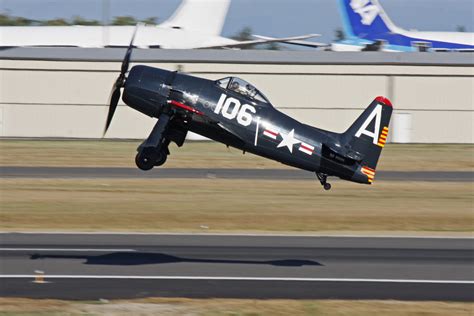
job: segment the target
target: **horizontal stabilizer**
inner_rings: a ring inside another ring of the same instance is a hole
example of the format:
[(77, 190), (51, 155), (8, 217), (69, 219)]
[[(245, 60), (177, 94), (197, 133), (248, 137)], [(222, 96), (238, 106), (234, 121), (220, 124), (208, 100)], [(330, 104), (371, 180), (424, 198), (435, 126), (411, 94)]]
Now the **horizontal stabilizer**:
[(307, 41), (303, 40), (306, 39), (321, 36), (320, 34), (308, 34), (306, 35), (298, 36), (291, 39), (279, 38), (281, 39), (266, 36), (258, 35), (251, 35), (254, 37), (259, 39), (268, 40), (279, 40), (278, 42), (300, 46), (318, 48), (324, 47), (328, 47), (331, 45), (330, 44), (319, 42)]
[(264, 44), (276, 42), (288, 43), (289, 41), (298, 40), (309, 38), (316, 36), (318, 36), (318, 34), (308, 34), (306, 35), (294, 36), (290, 37), (276, 38), (261, 38), (254, 40), (241, 41), (237, 41), (233, 43), (218, 45), (203, 46), (198, 48), (238, 48), (250, 45)]

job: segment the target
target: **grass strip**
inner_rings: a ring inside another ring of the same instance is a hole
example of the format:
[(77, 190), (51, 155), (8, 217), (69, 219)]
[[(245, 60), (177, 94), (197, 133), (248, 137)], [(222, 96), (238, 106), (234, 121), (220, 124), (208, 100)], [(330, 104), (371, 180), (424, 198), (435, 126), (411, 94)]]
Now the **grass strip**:
[(276, 181), (262, 180), (258, 181), (211, 179), (162, 179), (158, 180), (142, 179), (125, 180), (121, 179), (0, 179), (0, 229), (9, 231), (30, 230), (123, 231), (137, 231), (156, 232), (165, 231), (188, 232), (297, 232), (346, 231), (471, 232), (473, 228), (472, 195), (473, 183), (386, 182), (380, 181), (370, 187), (341, 181), (334, 184), (334, 190), (323, 191), (318, 182), (298, 181)]
[(54, 300), (40, 300), (13, 298), (0, 298), (0, 315), (49, 315), (53, 316), (66, 315), (194, 315), (202, 316), (227, 315), (290, 315), (363, 316), (381, 315), (388, 316), (402, 315), (413, 316), (438, 316), (453, 315), (463, 316), (473, 315), (474, 303), (444, 302), (419, 302), (367, 300), (266, 300), (234, 299), (195, 299), (173, 298), (152, 298), (128, 300), (117, 300), (98, 302), (77, 302)]
[[(83, 140), (16, 140), (2, 139), (0, 143), (0, 166), (58, 166), (135, 167), (134, 159), (139, 141)], [(456, 171), (474, 171), (474, 146), (457, 144), (388, 144), (383, 151), (378, 170), (413, 171), (428, 171), (433, 170)], [(219, 168), (291, 168), (279, 163), (247, 153), (243, 155), (241, 151), (234, 148), (227, 148), (222, 144), (214, 142), (187, 142), (183, 147), (179, 148), (173, 144), (170, 147), (171, 155), (166, 163), (166, 167)]]

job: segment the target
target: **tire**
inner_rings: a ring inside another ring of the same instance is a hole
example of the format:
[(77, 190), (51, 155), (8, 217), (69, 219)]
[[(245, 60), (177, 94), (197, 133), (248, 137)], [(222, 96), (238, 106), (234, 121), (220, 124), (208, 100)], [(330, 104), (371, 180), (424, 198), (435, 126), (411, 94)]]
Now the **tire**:
[(165, 150), (161, 150), (159, 153), (157, 158), (154, 164), (155, 166), (159, 166), (163, 165), (166, 161), (168, 156), (166, 151)]
[(331, 189), (331, 184), (330, 183), (326, 183), (322, 186), (325, 188), (323, 189), (327, 191)]
[(140, 152), (136, 154), (135, 160), (136, 166), (140, 169), (145, 171), (150, 170), (154, 167), (155, 163), (154, 158), (153, 160), (150, 156), (142, 154)]

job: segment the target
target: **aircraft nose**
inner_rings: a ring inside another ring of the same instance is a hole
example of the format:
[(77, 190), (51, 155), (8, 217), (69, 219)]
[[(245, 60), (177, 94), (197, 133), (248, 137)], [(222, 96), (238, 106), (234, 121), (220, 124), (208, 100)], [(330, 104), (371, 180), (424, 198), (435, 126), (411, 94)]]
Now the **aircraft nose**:
[(143, 66), (134, 66), (129, 73), (125, 85), (123, 96), (123, 101), (129, 106), (151, 117), (158, 117), (164, 104), (166, 103), (168, 94), (168, 88), (165, 84), (166, 75), (170, 72), (164, 70)]

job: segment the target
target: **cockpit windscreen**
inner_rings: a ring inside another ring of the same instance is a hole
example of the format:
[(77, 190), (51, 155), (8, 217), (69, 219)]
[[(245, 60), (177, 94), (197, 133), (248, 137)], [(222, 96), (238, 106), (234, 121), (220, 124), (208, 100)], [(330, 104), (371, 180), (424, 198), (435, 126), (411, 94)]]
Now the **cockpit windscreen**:
[(246, 81), (237, 77), (226, 77), (215, 82), (224, 89), (232, 90), (248, 98), (261, 102), (270, 104), (267, 98), (256, 88), (252, 85)]

